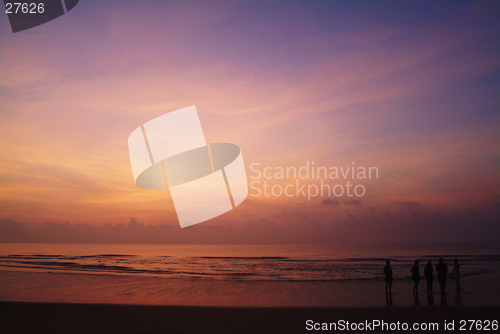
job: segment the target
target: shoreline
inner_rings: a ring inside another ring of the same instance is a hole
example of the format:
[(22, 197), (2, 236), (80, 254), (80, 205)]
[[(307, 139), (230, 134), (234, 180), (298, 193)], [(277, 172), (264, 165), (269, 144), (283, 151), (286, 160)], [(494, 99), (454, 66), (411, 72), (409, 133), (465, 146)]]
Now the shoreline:
[(500, 306), (500, 288), (496, 284), (498, 277), (497, 273), (487, 274), (472, 278), (464, 278), (462, 282), (463, 290), (457, 291), (451, 281), (446, 290), (450, 293), (442, 297), (436, 285), (432, 298), (427, 295), (424, 284), (420, 284), (420, 295), (415, 299), (412, 293), (412, 280), (396, 281), (393, 286), (394, 295), (388, 296), (384, 292), (385, 284), (381, 281), (316, 282), (264, 281), (193, 279), (115, 275), (98, 275), (92, 274), (0, 271), (0, 301), (9, 302), (29, 302), (103, 304), (197, 306), (214, 307), (371, 307), (427, 305), (476, 307), (487, 306), (495, 307)]
[(449, 282), (447, 290), (449, 294), (442, 296), (438, 291), (439, 287), (434, 284), (434, 293), (430, 299), (425, 290), (425, 284), (420, 284), (420, 295), (415, 299), (412, 293), (413, 282), (409, 279), (393, 283), (393, 294), (390, 299), (385, 293), (385, 283), (376, 281), (320, 282), (263, 281), (194, 279), (116, 275), (97, 275), (93, 274), (4, 271), (0, 270), (0, 301), (21, 302), (42, 302), (147, 305), (173, 305), (227, 307), (377, 307), (389, 305), (400, 306), (426, 305), (471, 306), (500, 306), (500, 289), (497, 285), (498, 275), (493, 273), (471, 278), (463, 278), (460, 292), (454, 289), (453, 283)]

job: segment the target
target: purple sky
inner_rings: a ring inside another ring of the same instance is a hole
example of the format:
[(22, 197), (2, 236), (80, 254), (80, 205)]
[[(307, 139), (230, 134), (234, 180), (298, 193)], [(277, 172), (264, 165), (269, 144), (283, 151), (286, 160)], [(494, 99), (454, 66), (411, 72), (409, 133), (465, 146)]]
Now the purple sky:
[[(97, 229), (107, 224), (127, 224), (132, 216), (140, 223), (156, 227), (165, 223), (177, 227), (177, 218), (169, 193), (142, 190), (134, 185), (127, 148), (127, 137), (138, 126), (164, 113), (195, 104), (208, 142), (231, 142), (241, 147), (249, 181), (254, 174), (249, 167), (255, 162), (267, 167), (305, 166), (307, 162), (326, 167), (377, 166), (379, 179), (353, 181), (364, 185), (367, 193), (361, 197), (336, 196), (298, 197), (249, 196), (238, 208), (199, 226), (228, 226), (243, 231), (239, 238), (265, 233), (274, 241), (309, 234), (314, 237), (377, 240), (437, 240), (442, 235), (451, 240), (498, 240), (500, 215), (500, 6), (495, 2), (384, 1), (380, 2), (322, 1), (243, 2), (81, 1), (70, 13), (40, 26), (13, 35), (6, 14), (0, 15), (0, 218), (44, 226), (45, 221), (88, 225)], [(295, 184), (296, 180), (272, 180), (270, 184)], [(320, 180), (301, 180), (306, 186)], [(326, 180), (333, 185), (347, 180)]]

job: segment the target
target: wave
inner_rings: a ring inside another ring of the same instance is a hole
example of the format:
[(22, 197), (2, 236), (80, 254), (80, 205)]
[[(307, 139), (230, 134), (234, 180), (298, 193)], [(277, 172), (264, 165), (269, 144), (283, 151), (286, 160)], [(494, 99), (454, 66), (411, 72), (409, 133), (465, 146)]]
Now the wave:
[(76, 259), (93, 258), (107, 258), (128, 257), (135, 257), (138, 255), (122, 254), (108, 254), (86, 255), (79, 256), (57, 255), (35, 254), (24, 255), (14, 254), (15, 255), (1, 256), (0, 255), (0, 259), (18, 258), (25, 259), (35, 259), (58, 258)]
[[(387, 258), (375, 257), (349, 257), (337, 259), (288, 257), (284, 256), (202, 256), (192, 257), (170, 256), (147, 256), (124, 254), (104, 254), (73, 256), (57, 254), (50, 255), (42, 254), (15, 254), (0, 257), (0, 266), (13, 270), (22, 268), (26, 269), (105, 274), (149, 275), (166, 277), (185, 278), (239, 279), (244, 280), (320, 281), (325, 282), (377, 280), (383, 280), (382, 268)], [(466, 265), (461, 267), (461, 277), (468, 277), (492, 273), (500, 270), (500, 255), (491, 254), (487, 255), (461, 255), (458, 260)], [(405, 256), (391, 258), (394, 274), (394, 280), (408, 279), (409, 266), (411, 266), (415, 257)], [(419, 259), (442, 257), (441, 256), (423, 256)], [(447, 261), (450, 273), (453, 266)]]
[(261, 259), (268, 260), (278, 260), (287, 259), (287, 257), (278, 257), (280, 256), (272, 257), (250, 257), (230, 256), (223, 256), (225, 257), (219, 256), (202, 256), (200, 257), (195, 257), (193, 258), (204, 259), (240, 259), (257, 260)]

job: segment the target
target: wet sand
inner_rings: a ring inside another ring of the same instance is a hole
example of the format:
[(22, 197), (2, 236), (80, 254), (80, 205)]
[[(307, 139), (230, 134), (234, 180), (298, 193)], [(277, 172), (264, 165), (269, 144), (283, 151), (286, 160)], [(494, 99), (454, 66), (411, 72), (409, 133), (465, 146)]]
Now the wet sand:
[(416, 300), (412, 293), (413, 284), (411, 280), (394, 280), (392, 299), (387, 299), (384, 290), (385, 285), (382, 280), (329, 282), (319, 281), (266, 281), (195, 279), (185, 279), (131, 275), (103, 275), (60, 272), (28, 272), (0, 270), (0, 301), (75, 303), (190, 306), (241, 307), (384, 307), (389, 304), (396, 306), (426, 306), (432, 304), (436, 306), (500, 306), (500, 288), (497, 283), (499, 279), (496, 273), (466, 278), (462, 280), (462, 289), (459, 294), (455, 289), (453, 283), (449, 282), (447, 290), (449, 294), (442, 298), (436, 281), (433, 299), (428, 298), (424, 283), (420, 284), (420, 294)]
[[(462, 280), (463, 290), (459, 295), (451, 283), (448, 287), (449, 294), (443, 296), (436, 291), (431, 301), (421, 285), (421, 293), (416, 300), (412, 295), (412, 280), (394, 281), (392, 298), (386, 298), (383, 281), (353, 282), (306, 282), (225, 280), (193, 279), (170, 279), (166, 278), (123, 275), (101, 275), (58, 272), (25, 272), (0, 270), (0, 333), (223, 333), (309, 333), (317, 331), (307, 329), (330, 327), (330, 322), (341, 326), (341, 321), (376, 324), (384, 322), (389, 326), (406, 323), (411, 327), (415, 323), (436, 323), (440, 332), (444, 332), (444, 324), (454, 321), (455, 331), (459, 332), (460, 320), (500, 320), (500, 304), (496, 275), (485, 275)], [(373, 327), (374, 332), (389, 332), (379, 327)]]

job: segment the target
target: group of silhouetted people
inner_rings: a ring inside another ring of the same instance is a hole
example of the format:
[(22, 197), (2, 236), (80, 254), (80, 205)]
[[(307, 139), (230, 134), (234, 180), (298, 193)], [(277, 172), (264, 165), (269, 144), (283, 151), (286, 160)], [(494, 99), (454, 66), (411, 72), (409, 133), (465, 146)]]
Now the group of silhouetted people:
[[(440, 258), (435, 270), (438, 275), (438, 281), (440, 285), (441, 294), (445, 294), (446, 285), (446, 281), (448, 270), (447, 266), (444, 262), (443, 258)], [(413, 294), (418, 296), (418, 287), (420, 279), (420, 273), (419, 262), (417, 259), (410, 271), (412, 280), (414, 281)], [(432, 294), (433, 288), (433, 272), (434, 270), (431, 262), (429, 260), (424, 270), (424, 274), (427, 284), (427, 290), (428, 294)], [(385, 286), (386, 294), (392, 294), (392, 280), (393, 272), (388, 259), (384, 268), (385, 281), (386, 285)], [(454, 259), (454, 267), (451, 275), (455, 282), (456, 288), (460, 290), (460, 285), (459, 281), (460, 277), (460, 264), (458, 263), (458, 259)]]

